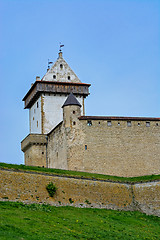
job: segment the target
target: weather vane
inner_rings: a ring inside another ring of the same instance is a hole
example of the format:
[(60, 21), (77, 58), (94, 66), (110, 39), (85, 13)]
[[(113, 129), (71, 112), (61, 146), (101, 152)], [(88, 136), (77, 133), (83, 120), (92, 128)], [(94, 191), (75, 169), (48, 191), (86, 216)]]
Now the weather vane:
[(50, 69), (50, 65), (54, 63), (50, 61), (49, 62), (49, 58), (48, 60), (48, 69)]
[(64, 47), (63, 43), (62, 45), (60, 41), (59, 45), (60, 43), (60, 47), (59, 52), (62, 52), (62, 49), (60, 48)]

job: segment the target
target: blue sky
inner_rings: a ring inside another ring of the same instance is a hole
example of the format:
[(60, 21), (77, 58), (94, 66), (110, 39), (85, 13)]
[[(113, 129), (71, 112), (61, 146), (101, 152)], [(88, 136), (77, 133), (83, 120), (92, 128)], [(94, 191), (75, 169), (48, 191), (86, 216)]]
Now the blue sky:
[(1, 162), (15, 163), (19, 164), (23, 163), (23, 154), (20, 149), (20, 142), (29, 132), (29, 125), (28, 121), (29, 115), (28, 110), (24, 110), (22, 99), (34, 81), (37, 75), (41, 77), (46, 73), (48, 57), (53, 62), (58, 58), (59, 42), (64, 43), (63, 54), (64, 58), (79, 77), (82, 82), (91, 83), (90, 95), (86, 100), (86, 115), (125, 116), (144, 116), (159, 117), (160, 113), (160, 38), (160, 0), (87, 0), (83, 1), (75, 0), (31, 0), (0, 0), (0, 62), (1, 90), (0, 99), (1, 111), (0, 126)]

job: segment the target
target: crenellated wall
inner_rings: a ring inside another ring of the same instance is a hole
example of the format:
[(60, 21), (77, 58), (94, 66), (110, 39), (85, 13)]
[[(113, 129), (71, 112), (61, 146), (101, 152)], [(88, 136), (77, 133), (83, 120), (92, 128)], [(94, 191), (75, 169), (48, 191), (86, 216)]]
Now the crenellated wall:
[[(147, 214), (152, 214), (160, 216), (160, 181), (155, 182), (132, 184), (104, 181), (106, 180), (99, 180), (83, 179), (74, 177), (54, 176), (48, 173), (32, 172), (26, 171), (26, 172), (10, 169), (0, 169), (0, 201), (18, 201), (26, 203), (44, 203), (59, 206), (65, 205), (69, 205), (79, 207), (89, 207), (113, 209), (126, 210), (137, 210), (143, 212)], [(49, 182), (53, 182), (58, 188), (58, 189), (54, 197), (49, 197), (46, 187)]]

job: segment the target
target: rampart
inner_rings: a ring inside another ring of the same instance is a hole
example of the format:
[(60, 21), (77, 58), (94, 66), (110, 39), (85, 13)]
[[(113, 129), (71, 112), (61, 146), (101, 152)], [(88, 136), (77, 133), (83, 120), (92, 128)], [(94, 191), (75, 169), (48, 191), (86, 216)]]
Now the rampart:
[[(0, 169), (0, 184), (1, 188), (0, 193), (0, 201), (18, 201), (26, 203), (42, 203), (54, 205), (58, 206), (69, 205), (79, 207), (88, 207), (101, 208), (125, 210), (137, 210), (143, 212), (147, 214), (152, 214), (160, 216), (160, 181), (151, 182), (134, 184), (125, 183), (111, 182), (104, 180), (99, 180), (83, 179), (76, 177), (56, 176), (46, 173), (35, 172), (7, 169)], [(49, 197), (46, 187), (49, 182), (53, 182), (58, 188), (58, 189), (54, 197)]]
[[(47, 147), (48, 160), (48, 167), (95, 173), (99, 173), (107, 175), (130, 177), (140, 176), (145, 175), (160, 174), (160, 119), (150, 118), (102, 117), (92, 117), (82, 116), (76, 119), (76, 112), (79, 111), (72, 108), (75, 106), (67, 106), (70, 107), (70, 115), (68, 118), (70, 125), (66, 125), (67, 116), (64, 120), (62, 125), (55, 128), (52, 132), (48, 134), (49, 143)], [(65, 111), (67, 111), (66, 106)]]

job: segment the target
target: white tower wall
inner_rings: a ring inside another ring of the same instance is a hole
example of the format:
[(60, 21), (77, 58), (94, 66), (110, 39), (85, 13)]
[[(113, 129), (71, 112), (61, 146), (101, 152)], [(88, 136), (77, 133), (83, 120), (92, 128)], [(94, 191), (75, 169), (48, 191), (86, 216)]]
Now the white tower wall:
[[(49, 132), (60, 123), (63, 119), (63, 111), (62, 107), (64, 103), (68, 96), (64, 95), (55, 95), (43, 94), (42, 98), (43, 98), (43, 118), (44, 116), (43, 123), (43, 128), (44, 132), (42, 133), (46, 134)], [(81, 110), (82, 112), (81, 114), (83, 115), (83, 97), (77, 97), (77, 99), (80, 103), (82, 106)]]
[(42, 133), (41, 128), (42, 130), (41, 122), (42, 122), (41, 118), (42, 120), (41, 115), (41, 97), (38, 98), (38, 99), (32, 106), (29, 110), (29, 117), (30, 129), (30, 133), (36, 133), (40, 134)]

